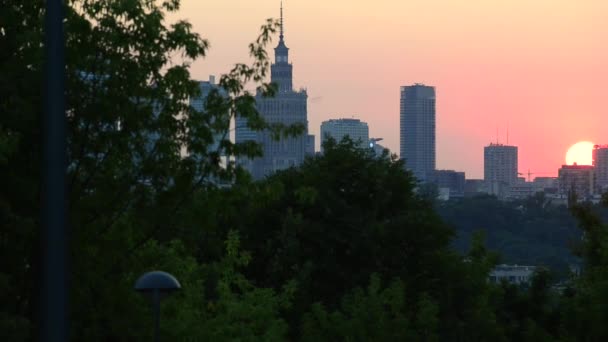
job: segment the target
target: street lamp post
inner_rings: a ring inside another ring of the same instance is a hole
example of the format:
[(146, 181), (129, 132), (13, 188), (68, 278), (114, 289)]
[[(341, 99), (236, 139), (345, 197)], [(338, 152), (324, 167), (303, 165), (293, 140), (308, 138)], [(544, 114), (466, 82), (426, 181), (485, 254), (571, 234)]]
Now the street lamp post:
[(43, 266), (43, 277), (41, 312), (41, 325), (40, 336), (42, 341), (68, 341), (67, 309), (68, 295), (67, 270), (68, 240), (66, 228), (66, 214), (67, 210), (66, 197), (66, 124), (64, 90), (65, 64), (65, 44), (63, 30), (63, 8), (65, 0), (46, 0), (45, 15), (45, 104), (43, 120), (43, 132), (44, 136), (43, 155), (41, 224), (43, 237), (41, 247)]
[(171, 274), (161, 271), (151, 271), (139, 277), (135, 284), (134, 289), (148, 297), (152, 300), (155, 324), (154, 325), (154, 341), (158, 342), (160, 333), (160, 300), (168, 295), (181, 288), (181, 286), (177, 279)]

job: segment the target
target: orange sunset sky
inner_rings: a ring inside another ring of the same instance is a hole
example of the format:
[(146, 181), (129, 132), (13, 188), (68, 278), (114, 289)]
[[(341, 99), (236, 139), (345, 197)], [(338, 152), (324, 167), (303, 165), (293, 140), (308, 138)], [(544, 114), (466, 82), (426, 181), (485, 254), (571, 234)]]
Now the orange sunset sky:
[[(437, 94), (437, 168), (465, 171), (468, 178), (483, 178), (483, 147), (497, 139), (504, 144), (509, 126), (509, 143), (519, 146), (519, 170), (536, 172), (538, 176), (556, 175), (558, 169), (564, 162), (568, 147), (578, 141), (587, 140), (597, 143), (608, 143), (608, 117), (606, 108), (608, 85), (608, 1), (603, 0), (326, 0), (284, 0), (285, 38), (294, 68), (294, 86), (307, 88), (309, 96), (308, 111), (309, 131), (317, 136), (317, 149), (320, 122), (331, 118), (352, 117), (368, 122), (371, 137), (384, 137), (383, 145), (399, 153), (399, 86), (420, 83), (435, 86)], [(211, 47), (207, 58), (195, 61), (192, 66), (192, 76), (202, 80), (226, 72), (234, 63), (248, 61), (247, 46), (257, 35), (259, 27), (266, 18), (279, 16), (279, 0), (182, 0), (181, 10), (168, 19), (182, 18), (189, 20), (200, 35), (209, 40)]]

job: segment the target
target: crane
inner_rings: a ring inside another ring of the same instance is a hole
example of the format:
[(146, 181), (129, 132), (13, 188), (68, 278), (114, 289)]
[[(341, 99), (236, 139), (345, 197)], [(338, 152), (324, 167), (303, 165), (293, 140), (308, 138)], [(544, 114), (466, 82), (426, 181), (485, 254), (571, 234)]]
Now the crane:
[(529, 168), (527, 173), (524, 173), (518, 172), (518, 175), (523, 175), (521, 176), (527, 175), (527, 182), (530, 182), (531, 180), (531, 175), (543, 175), (554, 174), (554, 172), (531, 172)]

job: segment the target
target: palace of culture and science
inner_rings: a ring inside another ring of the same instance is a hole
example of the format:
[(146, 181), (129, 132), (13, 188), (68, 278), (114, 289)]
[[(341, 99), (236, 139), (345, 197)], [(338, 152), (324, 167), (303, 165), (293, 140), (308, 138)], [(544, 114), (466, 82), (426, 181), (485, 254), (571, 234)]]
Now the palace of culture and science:
[(235, 138), (236, 143), (248, 141), (254, 141), (262, 145), (263, 156), (255, 159), (239, 158), (237, 163), (250, 172), (254, 179), (260, 179), (277, 171), (301, 164), (307, 153), (314, 153), (314, 136), (308, 135), (307, 108), (307, 94), (305, 90), (294, 90), (292, 83), (293, 66), (289, 61), (289, 50), (286, 45), (284, 39), (282, 6), (281, 8), (281, 20), (279, 42), (275, 49), (275, 60), (271, 67), (271, 82), (276, 84), (278, 90), (274, 97), (263, 97), (259, 92), (256, 96), (256, 106), (261, 116), (269, 123), (280, 123), (286, 126), (301, 123), (307, 128), (303, 134), (293, 137), (282, 137), (278, 140), (274, 139), (270, 131), (253, 131), (247, 128), (245, 118), (237, 118)]

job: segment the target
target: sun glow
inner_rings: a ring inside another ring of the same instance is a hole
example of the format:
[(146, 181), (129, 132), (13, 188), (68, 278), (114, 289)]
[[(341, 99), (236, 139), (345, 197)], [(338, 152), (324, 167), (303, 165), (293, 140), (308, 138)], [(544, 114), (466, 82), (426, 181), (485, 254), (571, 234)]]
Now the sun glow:
[(588, 141), (581, 141), (571, 146), (568, 150), (566, 154), (566, 164), (569, 165), (577, 164), (578, 165), (592, 165), (592, 156), (594, 144)]

